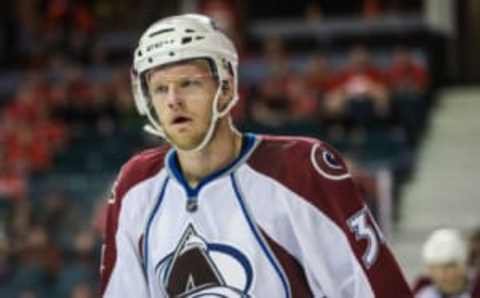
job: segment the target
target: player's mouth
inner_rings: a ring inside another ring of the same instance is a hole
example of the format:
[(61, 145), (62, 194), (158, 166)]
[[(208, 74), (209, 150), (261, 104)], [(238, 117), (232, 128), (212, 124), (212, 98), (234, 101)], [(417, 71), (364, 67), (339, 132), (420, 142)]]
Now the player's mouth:
[(193, 120), (191, 118), (184, 116), (175, 116), (171, 123), (173, 125), (180, 125), (189, 123)]

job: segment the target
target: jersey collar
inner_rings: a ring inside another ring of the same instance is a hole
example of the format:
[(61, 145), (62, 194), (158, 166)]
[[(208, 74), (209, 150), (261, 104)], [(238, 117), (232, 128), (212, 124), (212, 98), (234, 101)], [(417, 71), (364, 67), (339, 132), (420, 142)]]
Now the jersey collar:
[(199, 184), (195, 188), (191, 188), (184, 176), (179, 166), (177, 151), (173, 148), (170, 149), (165, 158), (165, 162), (166, 168), (170, 176), (180, 184), (186, 191), (189, 197), (195, 197), (199, 193), (200, 189), (210, 182), (218, 178), (228, 175), (235, 170), (247, 160), (258, 144), (259, 140), (255, 134), (247, 133), (242, 135), (243, 138), (241, 151), (238, 157), (225, 167), (213, 173), (201, 180)]

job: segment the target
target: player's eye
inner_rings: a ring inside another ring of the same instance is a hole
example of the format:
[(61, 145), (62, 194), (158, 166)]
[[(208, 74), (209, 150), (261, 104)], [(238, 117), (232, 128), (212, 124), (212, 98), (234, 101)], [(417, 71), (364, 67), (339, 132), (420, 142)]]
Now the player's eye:
[(180, 82), (180, 86), (181, 88), (198, 87), (202, 85), (202, 81), (200, 79), (192, 78), (186, 78)]
[(168, 93), (168, 86), (166, 85), (159, 85), (154, 87), (154, 94), (164, 94)]

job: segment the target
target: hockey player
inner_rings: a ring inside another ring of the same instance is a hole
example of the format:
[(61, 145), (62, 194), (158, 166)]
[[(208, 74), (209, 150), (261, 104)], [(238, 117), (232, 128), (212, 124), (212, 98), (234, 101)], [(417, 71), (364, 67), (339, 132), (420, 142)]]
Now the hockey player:
[(477, 278), (474, 272), (469, 272), (467, 266), (467, 253), (466, 244), (459, 232), (453, 229), (440, 229), (433, 232), (426, 241), (423, 247), (423, 259), (426, 269), (427, 275), (418, 279), (414, 288), (416, 298), (480, 298), (480, 292), (477, 283)]
[(162, 19), (150, 26), (142, 36), (135, 52), (132, 80), (137, 109), (149, 120), (146, 130), (167, 140), (170, 145), (145, 151), (135, 156), (124, 165), (114, 186), (109, 204), (106, 236), (101, 272), (103, 297), (257, 297), (400, 298), (413, 297), (375, 222), (356, 191), (344, 162), (332, 148), (318, 140), (305, 138), (279, 137), (239, 133), (232, 125), (229, 113), (237, 100), (237, 52), (231, 41), (219, 31), (210, 19), (201, 15), (182, 15)]

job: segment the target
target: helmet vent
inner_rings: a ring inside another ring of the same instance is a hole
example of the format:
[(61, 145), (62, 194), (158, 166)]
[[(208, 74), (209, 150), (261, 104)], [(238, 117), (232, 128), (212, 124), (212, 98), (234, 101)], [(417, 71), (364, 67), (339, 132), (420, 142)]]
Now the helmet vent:
[(185, 44), (190, 43), (192, 41), (192, 37), (185, 37), (183, 38), (182, 39), (182, 45)]
[(191, 29), (185, 29), (185, 33), (195, 33), (195, 30)]
[(176, 29), (173, 28), (169, 28), (161, 30), (153, 32), (148, 36), (151, 38), (158, 35), (165, 33), (172, 32)]
[(206, 37), (202, 36), (197, 36), (196, 35), (195, 40), (202, 40)]

